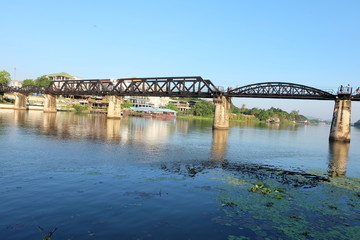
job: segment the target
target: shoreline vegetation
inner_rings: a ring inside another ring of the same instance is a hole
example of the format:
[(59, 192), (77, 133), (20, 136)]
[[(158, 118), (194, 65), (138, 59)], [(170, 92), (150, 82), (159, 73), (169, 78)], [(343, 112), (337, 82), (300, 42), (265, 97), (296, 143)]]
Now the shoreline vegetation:
[[(239, 108), (232, 104), (230, 110), (229, 118), (230, 122), (253, 123), (270, 123), (287, 125), (294, 124), (319, 124), (323, 122), (319, 119), (315, 120), (311, 120), (300, 114), (299, 115), (299, 111), (294, 110), (289, 113), (279, 108), (272, 107), (269, 109), (251, 108), (247, 108), (244, 104)], [(190, 110), (186, 111), (179, 111), (173, 104), (169, 104), (165, 107), (179, 112), (177, 118), (190, 119), (213, 120), (214, 112), (214, 106), (212, 102), (200, 99), (189, 99), (192, 100), (196, 100), (197, 102)]]
[[(319, 124), (324, 122), (319, 119), (315, 120), (311, 120), (302, 115), (296, 110), (294, 110), (289, 113), (279, 108), (270, 107), (270, 109), (252, 108), (247, 108), (244, 103), (240, 108), (232, 104), (230, 108), (229, 120), (232, 122), (238, 122), (245, 123), (249, 122), (254, 123), (271, 123), (288, 125), (293, 124)], [(197, 119), (209, 121), (213, 121), (213, 118), (215, 110), (214, 104), (210, 101), (194, 98), (180, 98), (184, 101), (193, 101), (197, 102), (185, 111), (181, 111), (171, 102), (166, 105), (165, 108), (177, 111), (177, 118), (184, 119)], [(81, 104), (80, 101), (65, 101), (63, 99), (58, 102), (60, 107), (58, 111), (65, 111), (81, 113), (89, 113), (106, 114), (107, 110), (107, 107), (95, 107), (90, 104)], [(129, 101), (125, 101), (122, 107), (125, 117), (130, 110), (129, 108), (134, 106)], [(1, 102), (3, 104), (13, 104), (13, 99), (4, 98)], [(30, 104), (30, 106), (38, 106), (42, 105), (39, 101), (34, 104)], [(356, 126), (360, 126), (360, 120), (354, 124)], [(176, 98), (173, 100), (180, 100)]]

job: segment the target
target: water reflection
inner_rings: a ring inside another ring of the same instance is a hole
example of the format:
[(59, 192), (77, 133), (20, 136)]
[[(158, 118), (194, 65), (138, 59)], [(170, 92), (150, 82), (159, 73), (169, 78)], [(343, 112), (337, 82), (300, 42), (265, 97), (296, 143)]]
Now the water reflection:
[(213, 131), (212, 140), (211, 155), (211, 159), (214, 161), (219, 162), (224, 161), (227, 148), (227, 142), (229, 130), (218, 130), (214, 129)]
[(230, 127), (239, 126), (237, 127), (246, 128), (244, 127), (251, 128), (259, 128), (275, 130), (296, 130), (300, 127), (303, 127), (307, 125), (297, 124), (290, 124), (272, 123), (261, 123), (252, 121), (244, 122), (238, 122), (232, 121), (234, 122), (230, 122)]
[(152, 119), (138, 118), (108, 119), (103, 115), (78, 114), (62, 112), (54, 113), (46, 113), (35, 111), (30, 112), (25, 110), (0, 111), (0, 120), (4, 122), (8, 122), (16, 126), (31, 129), (45, 135), (51, 136), (63, 139), (89, 139), (104, 140), (113, 142), (134, 143), (148, 145), (160, 145), (165, 144), (168, 138), (178, 129), (185, 133), (189, 131), (190, 125), (185, 121), (181, 121), (181, 124), (177, 125), (175, 120)]
[(106, 122), (106, 139), (109, 140), (113, 140), (120, 139), (121, 134), (120, 133), (120, 119), (107, 119)]
[(158, 119), (138, 118), (131, 117), (123, 120), (125, 126), (122, 130), (122, 137), (124, 142), (135, 143), (139, 143), (149, 145), (160, 145), (165, 144), (167, 139), (175, 132), (175, 125), (176, 121), (174, 120)]
[(21, 124), (25, 123), (26, 115), (26, 110), (14, 110), (14, 115), (13, 113), (14, 119), (14, 123), (16, 124), (23, 125)]
[[(329, 156), (323, 155), (323, 149), (317, 153), (316, 159), (321, 158), (322, 162), (308, 160), (314, 151), (311, 147), (308, 136), (304, 135), (304, 142), (298, 135), (294, 137), (294, 129), (301, 130), (307, 129), (308, 127), (290, 126), (285, 127), (288, 131), (251, 131), (245, 128), (252, 128), (252, 126), (245, 125), (239, 136), (230, 133), (232, 131), (217, 130), (211, 131), (211, 121), (199, 121), (183, 119), (169, 120), (138, 118), (108, 119), (103, 115), (78, 114), (62, 112), (54, 113), (45, 113), (38, 111), (0, 110), (0, 123), (6, 126), (14, 126), (21, 131), (13, 131), (14, 128), (5, 128), (12, 134), (22, 134), (24, 128), (26, 134), (37, 135), (46, 135), (56, 139), (88, 141), (89, 139), (98, 142), (109, 142), (126, 146), (135, 149), (146, 156), (138, 159), (153, 161), (190, 163), (187, 168), (192, 174), (208, 167), (220, 167), (226, 169), (228, 163), (242, 162), (244, 158), (245, 168), (254, 158), (258, 163), (257, 158), (271, 159), (266, 164), (276, 166), (281, 166), (287, 164), (291, 166), (293, 159), (287, 157), (295, 151), (304, 155), (302, 158), (309, 161), (308, 165), (313, 163), (316, 169), (320, 168), (330, 176), (342, 176), (351, 174), (346, 168), (349, 151), (349, 143), (341, 143), (335, 142), (328, 145), (327, 142), (323, 144), (324, 148), (329, 151)], [(294, 144), (289, 144), (284, 148), (274, 151), (274, 146), (268, 143), (273, 137), (294, 140)], [(310, 127), (311, 132), (318, 131), (325, 134), (323, 139), (327, 139), (328, 129), (323, 127)], [(230, 147), (241, 141), (244, 151), (238, 154), (238, 148)], [(311, 141), (314, 145), (319, 143), (320, 138)], [(252, 146), (257, 145), (265, 147), (259, 150)], [(270, 140), (264, 140), (264, 136), (271, 136)], [(351, 172), (359, 168), (351, 166)], [(275, 129), (280, 126), (271, 124)], [(260, 161), (260, 166), (265, 164)]]
[(43, 122), (42, 126), (43, 132), (44, 132), (49, 135), (56, 135), (57, 129), (56, 117), (56, 113), (43, 113)]
[(329, 145), (329, 168), (328, 170), (329, 176), (334, 177), (345, 176), (346, 174), (346, 167), (348, 156), (349, 151), (350, 143), (336, 142), (331, 142)]

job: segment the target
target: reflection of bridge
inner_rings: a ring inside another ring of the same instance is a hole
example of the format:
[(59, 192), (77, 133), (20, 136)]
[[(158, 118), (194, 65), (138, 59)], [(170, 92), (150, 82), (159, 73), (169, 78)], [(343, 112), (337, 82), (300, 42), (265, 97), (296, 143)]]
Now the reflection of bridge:
[(213, 127), (216, 129), (227, 129), (229, 126), (229, 113), (231, 102), (231, 97), (266, 98), (297, 99), (328, 100), (335, 100), (335, 105), (334, 112), (330, 135), (330, 140), (343, 141), (350, 141), (350, 123), (351, 101), (360, 101), (360, 94), (352, 94), (351, 88), (341, 88), (337, 95), (330, 92), (298, 84), (278, 82), (270, 82), (253, 84), (233, 89), (230, 88), (226, 91), (222, 91), (209, 80), (205, 80), (200, 77), (165, 77), (161, 78), (132, 78), (110, 79), (76, 80), (54, 81), (47, 87), (39, 87), (29, 86), (20, 88), (4, 86), (0, 86), (0, 93), (9, 92), (14, 92), (15, 98), (15, 109), (26, 109), (26, 96), (31, 93), (42, 93), (45, 98), (44, 112), (56, 112), (56, 96), (63, 95), (88, 95), (109, 96), (108, 118), (120, 118), (121, 108), (121, 104), (124, 96), (148, 96), (171, 97), (182, 97), (213, 98), (215, 106), (215, 113)]

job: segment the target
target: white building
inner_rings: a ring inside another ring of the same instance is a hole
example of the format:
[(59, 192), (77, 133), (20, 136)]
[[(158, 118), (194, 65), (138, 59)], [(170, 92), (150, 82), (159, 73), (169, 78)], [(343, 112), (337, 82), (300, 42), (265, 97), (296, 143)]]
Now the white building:
[(22, 87), (22, 81), (14, 80), (10, 81), (10, 83), (8, 85), (12, 87)]
[(65, 72), (60, 72), (62, 73), (55, 73), (46, 75), (50, 80), (55, 81), (72, 80), (79, 80), (80, 78), (73, 76)]
[(169, 97), (161, 97), (135, 96), (126, 96), (125, 99), (126, 100), (130, 101), (134, 106), (135, 107), (164, 107), (169, 103), (170, 99)]

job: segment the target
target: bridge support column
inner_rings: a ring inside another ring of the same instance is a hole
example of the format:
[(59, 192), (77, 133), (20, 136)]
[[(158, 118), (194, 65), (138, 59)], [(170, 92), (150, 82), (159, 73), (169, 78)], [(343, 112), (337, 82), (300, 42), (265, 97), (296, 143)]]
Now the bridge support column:
[(346, 142), (330, 142), (329, 149), (330, 156), (329, 161), (329, 166), (328, 170), (329, 176), (333, 177), (344, 176), (346, 175), (346, 167), (348, 158), (348, 154), (350, 145), (350, 143)]
[(215, 105), (215, 111), (213, 125), (213, 129), (228, 129), (229, 127), (229, 115), (231, 103), (231, 99), (230, 97), (222, 96), (221, 97), (217, 97), (213, 99), (213, 101)]
[(109, 96), (109, 104), (107, 113), (107, 117), (110, 118), (121, 118), (121, 105), (123, 102), (123, 97), (115, 96)]
[(15, 99), (15, 103), (14, 108), (16, 110), (26, 110), (26, 102), (27, 96), (24, 94), (18, 92), (14, 92)]
[(47, 113), (53, 113), (57, 112), (56, 97), (56, 96), (49, 94), (45, 94), (43, 95), (45, 99), (44, 104), (44, 109), (43, 111)]
[(333, 141), (350, 142), (350, 138), (351, 116), (351, 100), (347, 99), (336, 99), (335, 104), (332, 121), (329, 139), (331, 141)]

